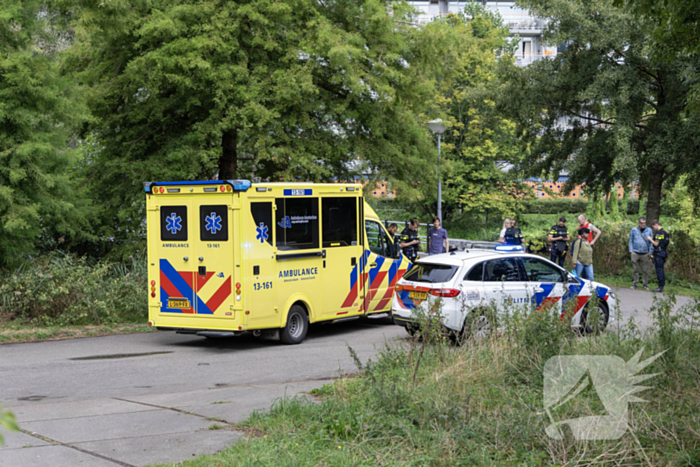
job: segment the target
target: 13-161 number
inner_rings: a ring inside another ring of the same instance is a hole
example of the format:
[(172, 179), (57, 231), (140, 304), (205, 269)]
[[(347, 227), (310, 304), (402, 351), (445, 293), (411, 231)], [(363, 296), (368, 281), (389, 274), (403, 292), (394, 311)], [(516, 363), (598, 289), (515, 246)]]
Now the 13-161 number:
[(253, 284), (254, 290), (258, 291), (259, 290), (268, 289), (272, 289), (272, 282), (270, 281), (271, 282), (255, 283)]

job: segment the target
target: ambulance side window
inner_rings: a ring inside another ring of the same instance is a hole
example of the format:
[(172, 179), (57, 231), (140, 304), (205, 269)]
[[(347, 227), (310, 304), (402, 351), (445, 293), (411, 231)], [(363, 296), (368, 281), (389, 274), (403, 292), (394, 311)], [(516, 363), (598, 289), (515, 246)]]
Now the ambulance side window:
[(188, 227), (187, 222), (187, 206), (162, 206), (160, 210), (161, 218), (161, 241), (188, 241), (188, 236), (187, 231)]
[(200, 207), (200, 239), (203, 241), (228, 241), (228, 205), (206, 205)]
[(365, 228), (367, 236), (368, 247), (371, 252), (388, 258), (392, 258), (392, 246), (387, 236), (379, 223), (371, 221), (365, 221)]
[(273, 233), (272, 224), (272, 202), (251, 202), (251, 212), (254, 222), (255, 243), (266, 241), (269, 245), (273, 245), (272, 231)]
[(355, 197), (347, 198), (336, 197), (338, 198), (325, 197), (321, 199), (322, 207), (322, 244), (324, 248), (357, 245), (357, 200)]
[(283, 250), (311, 249), (319, 247), (318, 197), (289, 197), (276, 199), (276, 210), (275, 214), (276, 228), (276, 245), (278, 249)]

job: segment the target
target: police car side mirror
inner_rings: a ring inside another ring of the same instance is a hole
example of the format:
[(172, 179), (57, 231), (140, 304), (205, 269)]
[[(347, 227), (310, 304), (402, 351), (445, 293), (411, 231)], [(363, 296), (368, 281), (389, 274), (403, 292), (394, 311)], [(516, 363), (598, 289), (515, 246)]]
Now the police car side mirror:
[(566, 277), (566, 283), (569, 284), (579, 284), (579, 282), (577, 278), (571, 274), (569, 272)]

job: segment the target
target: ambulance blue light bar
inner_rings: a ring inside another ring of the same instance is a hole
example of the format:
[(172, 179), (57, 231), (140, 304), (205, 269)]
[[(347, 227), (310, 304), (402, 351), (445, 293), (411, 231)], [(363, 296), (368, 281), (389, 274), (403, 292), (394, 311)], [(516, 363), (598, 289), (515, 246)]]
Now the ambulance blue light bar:
[(522, 245), (499, 245), (494, 248), (497, 251), (509, 252), (520, 251), (524, 251)]
[(152, 193), (155, 186), (176, 186), (207, 185), (228, 185), (232, 186), (233, 191), (247, 191), (252, 185), (249, 180), (210, 180), (206, 181), (187, 181), (165, 182), (144, 182), (144, 189), (146, 193)]

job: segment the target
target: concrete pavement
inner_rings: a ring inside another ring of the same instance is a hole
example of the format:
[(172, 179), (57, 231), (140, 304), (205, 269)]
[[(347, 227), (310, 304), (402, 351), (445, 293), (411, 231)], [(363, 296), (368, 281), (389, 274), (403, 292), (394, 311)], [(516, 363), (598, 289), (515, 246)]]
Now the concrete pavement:
[(167, 332), (116, 336), (0, 346), (0, 403), (14, 412), (23, 432), (6, 434), (6, 446), (0, 450), (0, 466), (87, 466), (144, 465), (153, 463), (182, 461), (195, 455), (218, 452), (243, 435), (231, 426), (244, 420), (255, 410), (269, 408), (275, 399), (307, 392), (329, 382), (340, 374), (357, 371), (346, 346), (351, 345), (364, 362), (386, 341), (406, 334), (399, 326), (355, 322), (313, 326), (305, 342), (298, 346), (287, 346), (250, 337), (221, 340), (210, 340)]
[[(13, 411), (23, 432), (6, 434), (6, 446), (0, 450), (0, 466), (132, 466), (181, 461), (193, 456), (219, 451), (242, 436), (232, 425), (244, 420), (255, 410), (269, 408), (275, 399), (303, 393), (327, 383), (340, 374), (357, 371), (347, 348), (349, 344), (364, 362), (376, 354), (377, 349), (406, 335), (402, 327), (353, 321), (339, 324), (313, 326), (305, 342), (297, 346), (285, 346), (247, 336), (224, 340), (211, 340), (168, 332), (112, 336), (26, 344), (0, 345), (0, 403)], [(651, 305), (654, 293), (617, 288), (624, 325), (632, 316), (641, 328), (652, 321), (646, 312)], [(691, 301), (686, 297), (679, 297), (677, 307)]]

